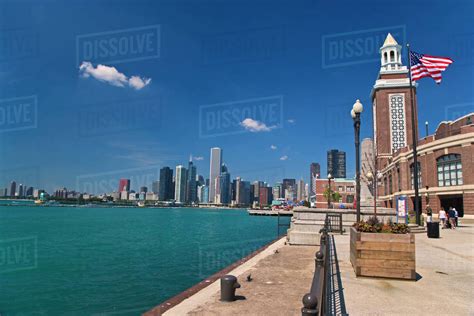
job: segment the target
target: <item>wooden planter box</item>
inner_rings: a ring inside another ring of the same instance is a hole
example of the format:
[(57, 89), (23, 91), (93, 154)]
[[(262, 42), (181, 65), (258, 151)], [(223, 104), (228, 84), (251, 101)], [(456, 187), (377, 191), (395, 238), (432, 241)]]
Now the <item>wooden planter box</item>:
[(355, 228), (351, 227), (350, 236), (350, 260), (356, 274), (356, 276), (379, 277), (400, 279), (415, 280), (416, 276), (415, 245), (415, 237), (413, 233), (405, 234), (371, 233), (357, 232)]

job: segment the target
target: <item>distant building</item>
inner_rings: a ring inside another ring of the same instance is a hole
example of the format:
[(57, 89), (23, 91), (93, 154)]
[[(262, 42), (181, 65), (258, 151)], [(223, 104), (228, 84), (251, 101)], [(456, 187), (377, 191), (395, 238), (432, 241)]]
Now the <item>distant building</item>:
[(271, 205), (272, 201), (272, 188), (270, 187), (261, 187), (259, 191), (259, 205), (262, 206), (266, 206)]
[(315, 179), (320, 177), (321, 176), (320, 165), (321, 164), (317, 163), (314, 162), (310, 164), (310, 176), (309, 180), (310, 188), (310, 194), (313, 195), (315, 194)]
[(173, 170), (168, 167), (164, 167), (160, 169), (160, 174), (159, 187), (158, 196), (159, 200), (164, 201), (174, 200), (174, 195), (173, 174)]
[(301, 201), (305, 199), (305, 184), (303, 180), (301, 179), (300, 179), (297, 184), (297, 200), (300, 201)]
[(327, 152), (327, 170), (329, 175), (330, 173), (333, 178), (345, 178), (346, 176), (346, 154), (344, 151), (340, 151), (336, 149), (332, 149)]
[(188, 164), (186, 188), (186, 202), (190, 203), (194, 203), (198, 201), (197, 194), (197, 188), (196, 177), (197, 173), (196, 166), (194, 166), (192, 160), (192, 156), (191, 156)]
[(26, 190), (26, 194), (24, 194), (28, 197), (32, 197), (33, 195), (34, 188), (32, 187), (28, 187)]
[[(352, 208), (354, 203), (355, 195), (355, 180), (349, 179), (336, 178), (331, 180), (331, 191), (340, 193), (341, 198), (337, 201), (331, 201), (331, 205), (335, 208), (340, 208), (341, 204), (343, 204), (345, 208)], [(327, 200), (324, 196), (324, 192), (328, 187), (328, 179), (316, 179), (316, 197), (315, 208), (327, 208)]]
[(273, 186), (272, 191), (273, 199), (276, 200), (280, 198), (283, 198), (282, 189), (282, 185), (281, 183), (277, 183)]
[(130, 190), (130, 179), (125, 179), (123, 178), (119, 180), (119, 184), (118, 189), (119, 192), (125, 191), (129, 192)]
[(120, 194), (120, 200), (128, 200), (128, 198), (129, 192), (125, 190), (123, 191), (121, 191)]
[(212, 203), (216, 203), (216, 188), (219, 184), (217, 182), (217, 177), (221, 174), (222, 156), (222, 149), (217, 147), (213, 147), (215, 148), (211, 148), (210, 165), (210, 176), (209, 181), (210, 179), (209, 188), (210, 186), (209, 195), (209, 202)]
[(15, 197), (16, 193), (16, 182), (14, 181), (12, 181), (10, 185), (10, 197)]
[(176, 168), (175, 190), (175, 200), (178, 202), (185, 203), (186, 201), (186, 181), (187, 171), (185, 167), (179, 164)]
[(198, 186), (198, 190), (197, 191), (199, 203), (208, 203), (209, 201), (209, 188), (208, 186), (203, 184)]
[(148, 188), (146, 186), (142, 186), (141, 188), (140, 186), (140, 192), (138, 193), (147, 193), (148, 192)]
[(218, 177), (219, 189), (219, 198), (218, 203), (223, 204), (230, 204), (231, 200), (231, 191), (230, 178), (230, 174), (228, 171), (227, 167), (223, 164), (221, 169), (221, 173)]
[[(296, 187), (296, 180), (294, 179), (283, 179), (282, 186), (282, 191), (285, 195), (284, 194), (284, 198), (288, 200), (292, 200), (295, 198), (295, 194), (292, 194), (297, 192), (293, 192)], [(287, 191), (292, 193), (291, 197), (286, 195)]]
[(152, 192), (158, 195), (159, 193), (159, 187), (160, 181), (153, 181), (152, 184)]

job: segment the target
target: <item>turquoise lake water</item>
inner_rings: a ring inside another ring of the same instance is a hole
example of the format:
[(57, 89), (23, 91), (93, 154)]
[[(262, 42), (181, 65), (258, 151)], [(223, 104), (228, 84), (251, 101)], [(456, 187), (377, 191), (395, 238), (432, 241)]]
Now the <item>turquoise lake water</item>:
[(276, 238), (277, 232), (277, 217), (249, 216), (245, 210), (192, 209), (184, 208), (92, 208), (70, 207), (0, 206), (0, 315), (138, 315), (193, 285)]

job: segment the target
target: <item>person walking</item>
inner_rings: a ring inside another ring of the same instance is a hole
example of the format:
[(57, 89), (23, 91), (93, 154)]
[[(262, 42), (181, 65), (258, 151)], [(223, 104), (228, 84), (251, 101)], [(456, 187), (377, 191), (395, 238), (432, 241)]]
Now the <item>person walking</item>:
[(432, 221), (432, 210), (429, 204), (427, 204), (426, 209), (427, 219), (427, 223), (431, 223)]
[(453, 208), (455, 219), (455, 225), (457, 229), (458, 226), (458, 216), (459, 216), (458, 212), (454, 206)]
[(449, 222), (449, 223), (451, 227), (451, 229), (455, 229), (455, 213), (453, 208), (451, 206), (448, 212)]
[(438, 217), (442, 224), (442, 228), (443, 230), (446, 226), (446, 211), (442, 208), (439, 210)]

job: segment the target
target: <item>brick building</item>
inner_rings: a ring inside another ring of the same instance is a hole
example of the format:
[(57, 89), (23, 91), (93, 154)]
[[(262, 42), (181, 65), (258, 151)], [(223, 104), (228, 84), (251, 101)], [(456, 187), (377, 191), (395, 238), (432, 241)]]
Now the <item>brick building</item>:
[[(344, 204), (344, 207), (348, 208), (352, 208), (354, 203), (355, 195), (355, 181), (350, 179), (345, 179), (337, 178), (331, 180), (331, 190), (339, 193), (342, 197), (337, 201), (331, 201), (334, 208), (339, 208), (341, 204)], [(316, 187), (316, 197), (315, 208), (327, 208), (327, 200), (324, 196), (324, 192), (328, 186), (328, 179), (315, 179)]]
[[(408, 208), (414, 210), (413, 168), (411, 104), (411, 97), (414, 97), (414, 106), (415, 124), (417, 120), (416, 82), (410, 87), (407, 67), (401, 64), (401, 47), (389, 33), (381, 49), (381, 70), (371, 93), (374, 119), (374, 144), (378, 174), (378, 199), (385, 207), (396, 207), (396, 201), (398, 197), (403, 196), (409, 197)], [(462, 214), (474, 215), (474, 153), (473, 149), (474, 137), (473, 112), (453, 121), (441, 122), (437, 128), (435, 133), (422, 139), (418, 138), (418, 126), (415, 125), (415, 134), (417, 140), (418, 158), (419, 190), (423, 212), (428, 201), (436, 214), (441, 207), (445, 208), (454, 207)]]

